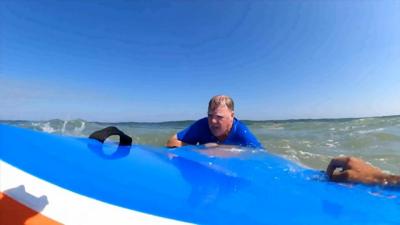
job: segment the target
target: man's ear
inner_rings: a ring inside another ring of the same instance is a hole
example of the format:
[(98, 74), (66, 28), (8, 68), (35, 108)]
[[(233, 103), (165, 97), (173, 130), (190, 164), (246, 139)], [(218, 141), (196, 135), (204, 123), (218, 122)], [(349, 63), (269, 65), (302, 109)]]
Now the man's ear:
[(234, 118), (235, 113), (234, 112), (233, 110), (231, 113), (232, 118)]

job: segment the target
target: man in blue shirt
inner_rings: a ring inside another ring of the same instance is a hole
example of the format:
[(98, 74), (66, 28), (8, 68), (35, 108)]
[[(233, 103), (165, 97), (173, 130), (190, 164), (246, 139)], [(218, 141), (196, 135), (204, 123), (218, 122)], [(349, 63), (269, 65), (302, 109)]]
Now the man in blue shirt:
[(167, 147), (179, 147), (185, 145), (209, 144), (210, 143), (230, 145), (237, 145), (256, 148), (262, 148), (262, 146), (255, 136), (250, 131), (246, 126), (234, 117), (234, 102), (229, 96), (219, 95), (214, 97), (209, 101), (208, 112), (208, 117), (199, 120), (194, 123), (185, 129), (172, 136), (167, 143)]

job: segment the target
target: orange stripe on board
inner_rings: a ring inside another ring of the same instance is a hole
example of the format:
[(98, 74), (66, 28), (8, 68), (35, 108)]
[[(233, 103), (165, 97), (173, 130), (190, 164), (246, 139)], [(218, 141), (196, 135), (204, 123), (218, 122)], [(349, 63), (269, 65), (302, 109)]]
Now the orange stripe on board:
[(3, 225), (61, 225), (56, 221), (51, 219), (35, 211), (16, 201), (4, 194), (0, 192), (0, 224)]

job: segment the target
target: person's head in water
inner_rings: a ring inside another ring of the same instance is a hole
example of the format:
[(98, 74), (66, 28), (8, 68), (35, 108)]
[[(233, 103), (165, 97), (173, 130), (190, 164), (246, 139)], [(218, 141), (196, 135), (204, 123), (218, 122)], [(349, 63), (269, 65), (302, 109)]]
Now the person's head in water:
[(208, 123), (211, 133), (220, 140), (224, 140), (228, 135), (232, 127), (234, 116), (234, 103), (232, 99), (228, 96), (222, 95), (218, 95), (211, 98), (209, 102), (208, 109)]
[(256, 148), (262, 148), (262, 145), (246, 126), (246, 125), (234, 117), (234, 102), (230, 97), (223, 95), (218, 95), (211, 98), (208, 107), (208, 117), (197, 120), (188, 127), (173, 135), (168, 140), (166, 145), (169, 147), (180, 147), (184, 145), (206, 145), (206, 147), (210, 147), (220, 145), (234, 145), (251, 147)]

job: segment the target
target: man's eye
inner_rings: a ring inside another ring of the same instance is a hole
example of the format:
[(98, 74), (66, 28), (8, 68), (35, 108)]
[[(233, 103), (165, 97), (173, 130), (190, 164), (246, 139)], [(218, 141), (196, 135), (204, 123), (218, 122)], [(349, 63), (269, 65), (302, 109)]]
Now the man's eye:
[(208, 114), (208, 118), (211, 119), (215, 119), (219, 121), (224, 119), (225, 117), (224, 116), (214, 115)]

